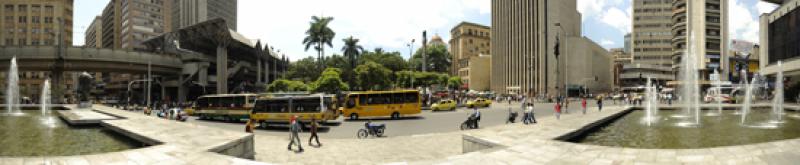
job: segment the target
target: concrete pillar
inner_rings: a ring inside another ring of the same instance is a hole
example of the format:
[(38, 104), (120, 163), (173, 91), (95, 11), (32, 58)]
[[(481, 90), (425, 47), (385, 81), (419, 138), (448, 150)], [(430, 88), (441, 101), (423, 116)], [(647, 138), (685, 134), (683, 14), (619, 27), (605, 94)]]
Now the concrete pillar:
[(161, 98), (160, 98), (162, 101), (166, 99), (166, 88), (163, 84), (162, 82), (161, 84), (159, 84), (161, 87)]
[(186, 102), (186, 96), (188, 91), (185, 83), (181, 83), (184, 82), (184, 76), (180, 75), (179, 77), (177, 94), (178, 96), (177, 101), (180, 102)]
[(270, 79), (271, 80), (269, 76), (270, 76), (270, 71), (269, 67), (270, 67), (268, 60), (264, 60), (266, 61), (263, 61), (264, 65), (263, 71), (264, 69), (263, 77), (264, 75), (264, 83), (270, 83)]
[(257, 81), (256, 79), (257, 84), (263, 84), (262, 77), (262, 60), (260, 59), (255, 60), (257, 61), (257, 67)]
[(222, 45), (218, 45), (217, 48), (216, 64), (217, 75), (216, 80), (217, 78), (217, 94), (228, 94), (227, 79), (228, 78), (227, 71), (228, 51), (226, 46)]

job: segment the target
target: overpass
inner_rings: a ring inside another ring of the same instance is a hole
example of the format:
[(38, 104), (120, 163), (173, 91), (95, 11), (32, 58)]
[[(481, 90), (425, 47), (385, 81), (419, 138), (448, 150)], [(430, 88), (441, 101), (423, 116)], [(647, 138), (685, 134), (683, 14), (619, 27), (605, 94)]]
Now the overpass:
[[(182, 72), (183, 64), (181, 60), (178, 56), (173, 55), (121, 50), (92, 48), (74, 47), (66, 48), (65, 57), (64, 71), (73, 71), (80, 72), (84, 71), (101, 72), (117, 72), (139, 74), (146, 74), (148, 70), (148, 63), (150, 63), (153, 74), (166, 75), (176, 75)], [(9, 61), (16, 55), (19, 71), (51, 71), (55, 63), (56, 59), (57, 47), (53, 46), (10, 46), (6, 47), (0, 47), (0, 67), (4, 70), (9, 67)]]

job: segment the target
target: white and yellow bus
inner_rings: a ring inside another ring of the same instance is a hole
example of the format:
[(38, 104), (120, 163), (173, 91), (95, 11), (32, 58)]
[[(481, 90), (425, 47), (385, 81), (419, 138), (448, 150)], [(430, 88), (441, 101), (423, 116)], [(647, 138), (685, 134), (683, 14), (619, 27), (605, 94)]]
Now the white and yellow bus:
[(220, 119), (227, 121), (238, 121), (242, 119), (248, 119), (250, 112), (254, 106), (258, 94), (222, 94), (220, 95), (205, 95), (200, 97), (195, 101), (192, 114), (197, 116), (201, 119)]
[(379, 117), (388, 116), (394, 119), (398, 119), (403, 115), (412, 115), (421, 113), (421, 97), (419, 91), (415, 90), (401, 90), (397, 91), (377, 91), (355, 92), (348, 93), (344, 99), (344, 106), (342, 109), (341, 113), (350, 118), (348, 119), (355, 120), (364, 117)]
[(298, 116), (300, 122), (305, 123), (310, 122), (312, 118), (319, 122), (323, 123), (337, 119), (339, 115), (336, 109), (336, 99), (331, 95), (327, 95), (315, 94), (317, 95), (297, 96), (266, 96), (258, 98), (250, 116), (250, 122), (259, 123), (263, 126), (276, 123), (281, 124), (288, 124), (292, 116)]

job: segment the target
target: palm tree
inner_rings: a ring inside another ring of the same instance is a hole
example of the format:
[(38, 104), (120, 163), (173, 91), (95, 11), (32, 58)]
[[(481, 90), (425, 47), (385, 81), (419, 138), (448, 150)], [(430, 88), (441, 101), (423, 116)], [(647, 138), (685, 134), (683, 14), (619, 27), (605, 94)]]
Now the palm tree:
[(312, 45), (316, 45), (314, 47), (318, 52), (318, 60), (320, 67), (320, 69), (324, 69), (324, 63), (323, 59), (324, 49), (324, 45), (328, 45), (328, 47), (332, 47), (332, 41), (335, 36), (335, 32), (327, 26), (333, 19), (333, 17), (324, 17), (312, 16), (312, 21), (310, 22), (310, 26), (306, 33), (307, 36), (304, 38), (303, 42), (306, 52)]
[(362, 46), (358, 45), (359, 39), (354, 38), (351, 36), (348, 38), (343, 39), (344, 45), (341, 50), (343, 51), (344, 56), (348, 58), (350, 65), (349, 72), (351, 73), (348, 79), (349, 83), (353, 83), (354, 77), (353, 79), (354, 74), (351, 74), (355, 72), (353, 72), (359, 57), (362, 53), (364, 50)]

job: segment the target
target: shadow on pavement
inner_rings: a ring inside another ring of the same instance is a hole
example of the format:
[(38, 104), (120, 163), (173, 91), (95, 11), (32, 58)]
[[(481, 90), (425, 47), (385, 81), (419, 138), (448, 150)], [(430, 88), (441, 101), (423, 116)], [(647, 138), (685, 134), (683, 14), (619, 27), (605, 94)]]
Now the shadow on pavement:
[(425, 119), (424, 117), (420, 116), (410, 116), (408, 117), (401, 117), (398, 119), (393, 119), (390, 117), (386, 117), (368, 118), (360, 118), (355, 120), (349, 119), (345, 119), (345, 121), (350, 122), (359, 122), (374, 121), (390, 121), (409, 120), (421, 120)]

